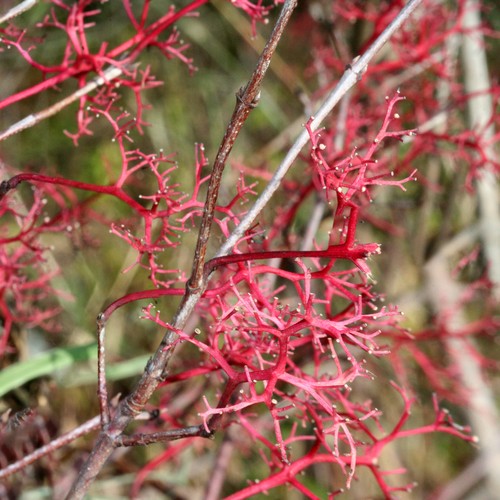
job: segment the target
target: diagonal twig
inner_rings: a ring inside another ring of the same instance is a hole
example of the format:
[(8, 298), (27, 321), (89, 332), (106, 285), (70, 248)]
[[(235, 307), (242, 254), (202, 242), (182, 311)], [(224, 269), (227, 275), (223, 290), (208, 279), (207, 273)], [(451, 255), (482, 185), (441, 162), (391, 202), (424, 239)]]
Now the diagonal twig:
[(2, 24), (21, 14), (25, 12), (31, 8), (36, 4), (38, 0), (24, 0), (10, 9), (4, 14), (0, 15), (0, 24)]
[(65, 98), (50, 106), (45, 109), (35, 113), (30, 114), (12, 125), (0, 133), (0, 142), (15, 134), (33, 126), (50, 117), (53, 116), (74, 102), (87, 95), (106, 83), (117, 78), (122, 74), (124, 70), (117, 66), (110, 66), (98, 76), (94, 78), (84, 86)]
[(0, 470), (0, 480), (2, 480), (13, 474), (23, 470), (24, 468), (47, 455), (85, 435), (98, 429), (102, 418), (98, 415), (65, 434), (51, 441), (47, 444), (24, 456), (19, 460), (5, 467)]
[(203, 270), (206, 257), (207, 245), (210, 233), (223, 171), (228, 157), (239, 133), (250, 112), (258, 103), (260, 96), (260, 87), (273, 55), (290, 17), (297, 3), (297, 0), (289, 0), (285, 4), (273, 31), (260, 56), (255, 69), (247, 85), (237, 93), (237, 102), (225, 134), (218, 151), (212, 170), (196, 247), (191, 278), (188, 283), (188, 289), (197, 290), (203, 286)]

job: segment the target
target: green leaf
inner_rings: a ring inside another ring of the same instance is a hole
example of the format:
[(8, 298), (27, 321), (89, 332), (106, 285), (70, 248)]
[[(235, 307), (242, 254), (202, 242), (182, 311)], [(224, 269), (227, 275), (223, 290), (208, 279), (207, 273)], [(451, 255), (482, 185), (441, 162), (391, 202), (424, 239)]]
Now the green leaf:
[(11, 366), (6, 368), (0, 372), (0, 397), (4, 395), (8, 392), (34, 379), (51, 374), (55, 372), (72, 366), (78, 363), (97, 359), (97, 344), (94, 342), (89, 344), (65, 348), (58, 348), (50, 350), (25, 361), (17, 363)]

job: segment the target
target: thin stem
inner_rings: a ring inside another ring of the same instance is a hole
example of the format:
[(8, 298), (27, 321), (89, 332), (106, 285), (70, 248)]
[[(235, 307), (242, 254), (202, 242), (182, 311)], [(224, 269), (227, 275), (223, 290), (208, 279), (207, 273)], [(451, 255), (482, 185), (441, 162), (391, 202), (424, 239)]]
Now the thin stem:
[(116, 66), (110, 66), (100, 75), (91, 80), (90, 82), (69, 96), (63, 99), (43, 110), (29, 115), (20, 120), (0, 133), (0, 142), (11, 136), (21, 131), (36, 125), (42, 121), (56, 114), (69, 105), (103, 85), (117, 78), (123, 74), (123, 69)]
[(15, 176), (6, 181), (0, 182), (0, 200), (11, 190), (15, 188), (22, 182), (34, 182), (64, 186), (100, 194), (105, 194), (116, 197), (138, 212), (140, 215), (145, 216), (150, 213), (150, 210), (144, 207), (133, 198), (128, 195), (120, 188), (114, 185), (103, 186), (81, 182), (63, 178), (48, 176), (40, 174), (28, 173), (23, 173)]
[(108, 394), (106, 381), (105, 362), (105, 316), (101, 312), (97, 318), (98, 357), (98, 387), (97, 391), (98, 395), (101, 419), (101, 427), (103, 428), (110, 422), (110, 414), (108, 400)]
[(284, 5), (270, 37), (260, 56), (255, 69), (247, 85), (237, 93), (237, 102), (225, 134), (219, 147), (212, 171), (201, 222), (193, 261), (192, 274), (187, 286), (187, 290), (200, 290), (204, 285), (204, 268), (207, 246), (211, 231), (222, 175), (228, 157), (245, 121), (253, 108), (257, 105), (260, 97), (260, 87), (278, 43), (297, 3), (297, 0), (287, 0)]
[(192, 437), (202, 437), (207, 438), (211, 437), (211, 433), (207, 433), (203, 425), (193, 426), (167, 431), (143, 434), (138, 434), (130, 436), (119, 436), (114, 441), (115, 446), (120, 447), (126, 447), (142, 445), (147, 445), (159, 442), (169, 442), (175, 440)]
[(38, 0), (25, 0), (8, 10), (4, 15), (0, 16), (0, 24), (1, 24), (25, 12), (31, 8), (36, 4)]
[(112, 313), (119, 308), (131, 302), (135, 302), (139, 300), (158, 298), (163, 296), (172, 295), (183, 295), (182, 289), (153, 289), (128, 294), (114, 301), (108, 306), (98, 315), (97, 320), (98, 356), (98, 395), (100, 410), (102, 427), (106, 426), (110, 420), (109, 401), (106, 381), (105, 342), (105, 326)]
[(318, 258), (341, 259), (355, 261), (367, 257), (369, 253), (377, 250), (373, 245), (369, 246), (364, 245), (352, 246), (345, 244), (339, 245), (333, 245), (324, 250), (294, 250), (290, 251), (284, 250), (255, 252), (251, 252), (242, 254), (233, 254), (212, 259), (205, 266), (207, 275), (219, 266), (258, 260), (266, 260), (275, 258), (284, 259), (307, 258)]
[(101, 420), (101, 416), (96, 416), (78, 427), (43, 446), (14, 463), (0, 470), (0, 479), (3, 479), (22, 470), (39, 459), (72, 442), (76, 439), (89, 433), (99, 428)]

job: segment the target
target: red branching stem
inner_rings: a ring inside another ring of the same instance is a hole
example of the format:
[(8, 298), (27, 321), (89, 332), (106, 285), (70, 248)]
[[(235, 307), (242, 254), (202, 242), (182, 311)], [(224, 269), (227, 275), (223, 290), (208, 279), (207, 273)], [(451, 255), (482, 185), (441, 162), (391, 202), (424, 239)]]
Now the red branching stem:
[(103, 310), (100, 316), (104, 321), (108, 320), (113, 312), (119, 308), (129, 303), (147, 299), (155, 299), (160, 297), (173, 295), (182, 296), (185, 290), (181, 289), (174, 289), (159, 289), (145, 290), (128, 294), (114, 301)]
[(346, 244), (340, 245), (333, 245), (324, 250), (290, 251), (270, 251), (236, 254), (215, 258), (206, 263), (206, 272), (209, 273), (219, 267), (236, 263), (277, 258), (282, 259), (313, 258), (317, 257), (321, 258), (350, 260), (354, 262), (360, 259), (364, 259), (370, 255), (379, 252), (379, 246), (375, 244), (361, 245), (350, 247)]
[(175, 13), (175, 7), (171, 7), (170, 11), (147, 28), (142, 30), (136, 35), (116, 48), (111, 50), (107, 55), (109, 58), (114, 59), (121, 55), (130, 51), (130, 55), (126, 58), (133, 61), (137, 55), (142, 52), (147, 45), (156, 39), (158, 35), (164, 31), (167, 27), (171, 26), (178, 20), (184, 17), (209, 1), (207, 0), (195, 0)]
[(93, 184), (61, 178), (39, 174), (29, 173), (24, 173), (17, 175), (6, 181), (2, 181), (0, 185), (0, 200), (11, 190), (15, 188), (22, 182), (44, 183), (70, 187), (99, 194), (105, 194), (113, 196), (128, 204), (132, 208), (142, 215), (146, 215), (149, 211), (128, 195), (121, 189), (115, 185), (105, 186), (101, 186)]
[(105, 326), (112, 313), (119, 308), (127, 304), (141, 300), (158, 298), (164, 296), (170, 296), (175, 295), (182, 296), (184, 292), (182, 289), (156, 289), (130, 293), (116, 300), (107, 307), (98, 315), (97, 320), (98, 356), (98, 397), (99, 401), (102, 427), (108, 424), (110, 420), (109, 400), (106, 381), (105, 338)]
[[(103, 46), (98, 54), (90, 54), (83, 34), (82, 19), (79, 5), (74, 5), (68, 20), (68, 26), (63, 28), (73, 42), (73, 46), (78, 56), (72, 61), (66, 60), (61, 67), (47, 68), (38, 68), (45, 73), (58, 71), (58, 74), (46, 79), (42, 82), (0, 101), (0, 110), (29, 97), (42, 93), (48, 89), (56, 87), (66, 80), (83, 74), (87, 74), (95, 70), (99, 72), (104, 64), (109, 63), (116, 65), (132, 63), (147, 45), (155, 44), (158, 35), (174, 24), (179, 19), (191, 13), (207, 2), (209, 0), (195, 0), (175, 13), (174, 6), (162, 17), (145, 29), (142, 23), (137, 34), (117, 47), (106, 52), (102, 51)], [(14, 45), (20, 50), (27, 61), (33, 66), (37, 66), (36, 62), (32, 60), (30, 55), (20, 47), (19, 43), (6, 40), (5, 43)], [(74, 20), (75, 14), (79, 14), (77, 24), (71, 25), (72, 20)], [(97, 12), (86, 12), (87, 16)]]

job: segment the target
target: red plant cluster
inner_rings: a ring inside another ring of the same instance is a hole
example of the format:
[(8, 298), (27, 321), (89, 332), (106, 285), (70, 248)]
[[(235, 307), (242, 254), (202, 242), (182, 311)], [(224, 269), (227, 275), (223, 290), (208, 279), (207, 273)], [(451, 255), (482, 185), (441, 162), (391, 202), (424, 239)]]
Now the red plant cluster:
[[(338, 115), (319, 130), (313, 117), (304, 125), (310, 146), (300, 159), (301, 176), (282, 183), (283, 204), (244, 231), (230, 251), (201, 262), (200, 278), (194, 281), (187, 270), (163, 265), (165, 252), (185, 251), (184, 238), (211, 217), (221, 236), (229, 239), (245, 218), (259, 192), (251, 179), (241, 175), (226, 204), (210, 197), (214, 179), (202, 144), (195, 145), (192, 191), (186, 194), (174, 180), (177, 167), (173, 155), (146, 152), (135, 146), (132, 132), (142, 133), (147, 124), (148, 109), (142, 93), (161, 84), (149, 67), (140, 68), (141, 55), (150, 47), (167, 59), (176, 58), (195, 70), (175, 23), (194, 14), (207, 0), (195, 0), (179, 10), (171, 6), (159, 19), (151, 19), (149, 0), (136, 7), (128, 0), (121, 2), (129, 22), (125, 38), (114, 44), (97, 30), (102, 12), (89, 0), (68, 3), (52, 0), (51, 10), (32, 32), (10, 24), (1, 30), (0, 50), (12, 49), (43, 77), (39, 82), (0, 101), (0, 111), (41, 93), (77, 85), (73, 93), (42, 111), (35, 112), (0, 133), (2, 140), (37, 124), (77, 101), (77, 131), (66, 133), (79, 147), (103, 119), (121, 160), (112, 181), (99, 183), (25, 171), (2, 181), (0, 188), (0, 312), (3, 318), (0, 353), (13, 352), (9, 342), (14, 327), (53, 329), (59, 308), (52, 299), (58, 293), (50, 283), (56, 271), (48, 270), (46, 236), (68, 234), (93, 220), (109, 225), (109, 233), (135, 251), (135, 261), (124, 272), (136, 266), (145, 271), (152, 287), (109, 299), (111, 303), (98, 317), (101, 425), (103, 437), (116, 440), (113, 446), (185, 439), (167, 449), (138, 473), (132, 492), (137, 495), (148, 473), (165, 462), (171, 462), (196, 439), (240, 428), (241, 453), (260, 458), (267, 475), (227, 497), (233, 499), (248, 498), (288, 484), (308, 498), (319, 498), (313, 489), (300, 479), (303, 472), (320, 463), (335, 464), (346, 476), (345, 485), (333, 485), (327, 495), (332, 498), (351, 486), (359, 468), (368, 468), (386, 499), (398, 491), (411, 491), (413, 484), (399, 486), (387, 476), (405, 472), (379, 468), (380, 455), (399, 438), (440, 431), (474, 442), (468, 428), (459, 427), (434, 398), (434, 419), (426, 425), (413, 425), (409, 417), (414, 400), (409, 389), (390, 381), (391, 388), (402, 397), (396, 417), (386, 419), (389, 409), (379, 408), (356, 389), (363, 379), (377, 385), (377, 363), (382, 357), (390, 359), (395, 375), (406, 381), (402, 351), (408, 349), (442, 397), (453, 398), (440, 384), (440, 377), (454, 378), (452, 370), (438, 370), (436, 361), (415, 343), (415, 337), (399, 325), (399, 310), (381, 305), (384, 299), (370, 269), (372, 257), (385, 252), (382, 244), (365, 241), (364, 221), (386, 235), (401, 235), (401, 227), (374, 212), (377, 196), (393, 186), (405, 191), (408, 183), (417, 180), (417, 159), (435, 153), (440, 142), (446, 143), (446, 154), (469, 163), (466, 185), (471, 186), (486, 158), (479, 131), (452, 131), (462, 118), (452, 115), (450, 127), (439, 131), (425, 127), (441, 104), (434, 86), (419, 83), (418, 77), (453, 80), (444, 42), (461, 32), (462, 1), (452, 19), (449, 5), (434, 5), (396, 33), (390, 57), (377, 59), (358, 75), (359, 85), (343, 101)], [(161, 419), (169, 431), (156, 433), (155, 424), (143, 424), (144, 433), (126, 438), (123, 431), (129, 417), (142, 415), (150, 386), (142, 393), (138, 390), (118, 403), (108, 401), (104, 365), (106, 323), (115, 310), (130, 303), (176, 295), (183, 300), (179, 310), (191, 300), (196, 301), (191, 323), (164, 317), (155, 303), (143, 308), (143, 317), (170, 333), (155, 356), (166, 358), (162, 368), (148, 364), (139, 385), (154, 377), (160, 396)], [(354, 23), (370, 26), (370, 33), (356, 49), (363, 55), (401, 11), (400, 2), (385, 2), (382, 6), (335, 2), (322, 23), (335, 22), (337, 30)], [(314, 60), (307, 73), (321, 82), (313, 97), (320, 102), (340, 76), (354, 67), (357, 54), (343, 40), (335, 40), (338, 56), (333, 57), (329, 38), (319, 29), (313, 30)], [(58, 61), (41, 62), (42, 34), (60, 30), (67, 39)], [(313, 197), (321, 210), (310, 239), (291, 228)], [(251, 17), (253, 29), (272, 10), (266, 5), (239, 0), (231, 2)], [(178, 415), (170, 413), (180, 386), (195, 393), (194, 405)], [(95, 203), (111, 198), (125, 207), (129, 216), (114, 221)], [(465, 104), (462, 86), (450, 82), (446, 110)], [(291, 29), (301, 36), (314, 20), (302, 12)], [(489, 313), (466, 333), (472, 335), (496, 325)], [(120, 102), (125, 88), (135, 95), (135, 112), (124, 110)], [(249, 113), (259, 98), (244, 101), (250, 85), (238, 93), (237, 102)], [(16, 190), (21, 182), (33, 185), (31, 194), (23, 199)], [(244, 168), (252, 176), (268, 179), (267, 172)], [(174, 351), (179, 360), (173, 370), (167, 365)], [(414, 123), (424, 124), (424, 133), (415, 133)], [(441, 334), (421, 336), (420, 340), (442, 338)], [(198, 380), (208, 380), (198, 392)], [(209, 190), (206, 205), (201, 198)], [(211, 214), (208, 201), (215, 201)]]
[[(349, 488), (357, 467), (365, 466), (372, 472), (387, 498), (395, 491), (409, 490), (413, 486), (393, 487), (385, 481), (386, 474), (376, 466), (385, 446), (402, 437), (437, 431), (450, 433), (466, 439), (473, 439), (464, 429), (454, 424), (449, 414), (436, 407), (435, 421), (429, 426), (402, 430), (409, 417), (413, 400), (401, 389), (393, 385), (401, 394), (403, 402), (400, 418), (389, 431), (380, 421), (383, 413), (366, 401), (358, 403), (353, 400), (353, 384), (359, 377), (374, 380), (367, 366), (368, 358), (389, 354), (388, 345), (377, 342), (381, 332), (397, 329), (398, 311), (379, 306), (379, 298), (370, 283), (371, 274), (367, 262), (371, 255), (381, 253), (377, 243), (362, 244), (355, 241), (360, 209), (371, 200), (370, 191), (374, 186), (394, 185), (404, 189), (404, 184), (414, 178), (415, 172), (399, 181), (374, 158), (385, 140), (413, 135), (414, 131), (392, 131), (390, 125), (399, 118), (393, 107), (402, 99), (398, 94), (388, 102), (387, 111), (379, 132), (364, 151), (356, 151), (343, 160), (331, 161), (323, 137), (328, 138), (328, 131), (311, 132), (310, 175), (325, 200), (334, 200), (335, 210), (327, 249), (257, 251), (255, 240), (260, 240), (255, 232), (246, 235), (236, 247), (234, 254), (213, 259), (206, 264), (207, 274), (217, 269), (217, 276), (202, 297), (199, 306), (204, 327), (195, 329), (195, 336), (178, 329), (179, 343), (189, 342), (202, 352), (201, 360), (166, 379), (165, 385), (214, 373), (221, 388), (213, 387), (218, 395), (213, 402), (203, 395), (205, 409), (199, 413), (208, 434), (225, 425), (240, 424), (253, 442), (260, 445), (261, 458), (268, 464), (270, 475), (229, 498), (247, 498), (284, 484), (290, 484), (308, 497), (316, 498), (296, 477), (314, 463), (335, 463), (345, 472)], [(143, 316), (167, 329), (175, 328), (163, 321), (154, 305), (149, 305)], [(292, 261), (290, 269), (259, 262), (272, 259)], [(260, 404), (266, 406), (270, 419), (261, 418)], [(308, 443), (306, 456), (298, 444)], [(274, 441), (267, 436), (272, 428)]]

